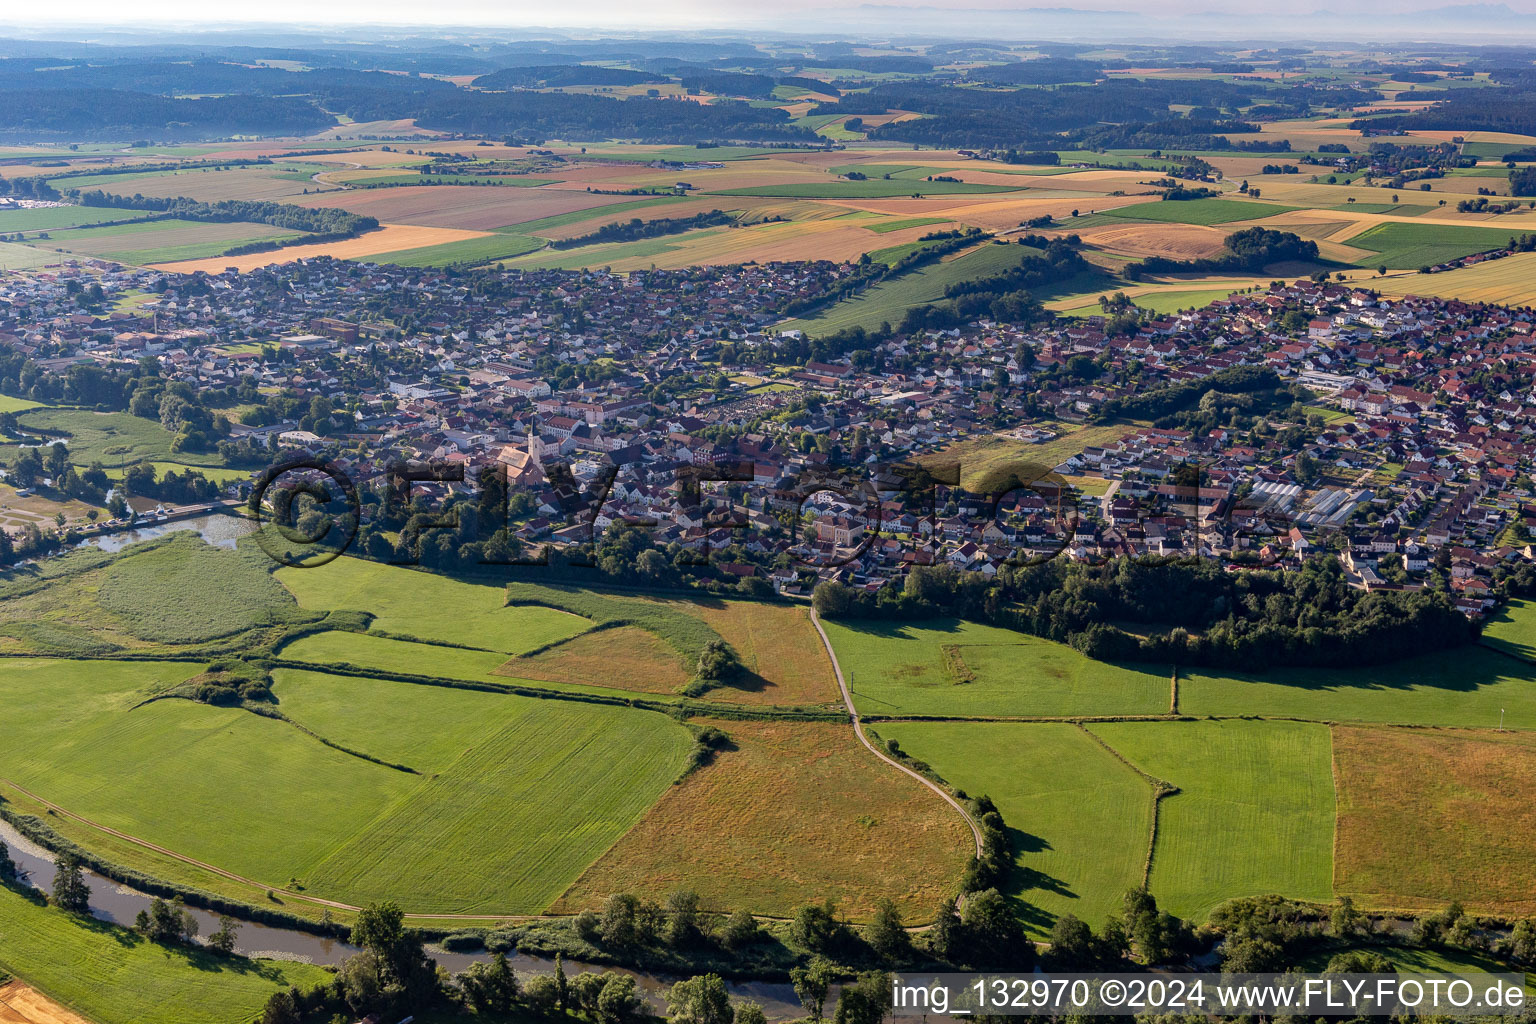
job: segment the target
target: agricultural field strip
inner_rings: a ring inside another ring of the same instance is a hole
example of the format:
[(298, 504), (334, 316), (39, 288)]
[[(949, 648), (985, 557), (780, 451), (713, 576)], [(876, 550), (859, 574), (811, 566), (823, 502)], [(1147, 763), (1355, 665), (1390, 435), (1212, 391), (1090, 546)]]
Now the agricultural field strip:
[(983, 839), (979, 826), (969, 812), (948, 791), (919, 773), (897, 761), (878, 749), (867, 737), (859, 713), (856, 708), (831, 641), (822, 627), (819, 617), (813, 609), (811, 613), (811, 619), (830, 658), (839, 689), (854, 731), (861, 744), (879, 759), (920, 782), (952, 807), (961, 815), (973, 834), (976, 858), (982, 857), (984, 852)]

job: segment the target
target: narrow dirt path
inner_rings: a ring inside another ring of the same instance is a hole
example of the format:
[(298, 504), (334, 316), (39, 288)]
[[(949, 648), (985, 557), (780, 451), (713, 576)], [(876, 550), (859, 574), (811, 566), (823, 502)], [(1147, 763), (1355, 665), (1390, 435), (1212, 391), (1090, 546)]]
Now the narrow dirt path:
[(936, 794), (953, 808), (963, 818), (973, 834), (976, 858), (981, 858), (984, 852), (983, 839), (979, 826), (967, 810), (947, 791), (922, 775), (895, 760), (880, 750), (868, 739), (834, 650), (814, 608), (809, 615), (824, 645), (832, 665), (842, 698), (856, 735), (862, 745), (883, 762), (913, 778)]

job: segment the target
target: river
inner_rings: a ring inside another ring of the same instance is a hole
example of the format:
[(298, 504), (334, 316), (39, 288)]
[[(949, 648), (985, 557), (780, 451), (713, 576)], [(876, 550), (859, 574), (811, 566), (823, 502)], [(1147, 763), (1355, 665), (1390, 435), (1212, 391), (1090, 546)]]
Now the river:
[(257, 526), (254, 522), (234, 515), (224, 514), (211, 514), (167, 523), (150, 523), (127, 530), (88, 537), (80, 544), (94, 546), (108, 552), (116, 552), (132, 544), (162, 536), (173, 531), (193, 530), (208, 544), (232, 550), (240, 537), (256, 531)]
[[(320, 965), (337, 965), (359, 950), (349, 944), (298, 930), (242, 921), (236, 934), (236, 951), (244, 956), (305, 962)], [(91, 890), (90, 909), (93, 917), (131, 929), (138, 913), (151, 905), (150, 896), (87, 870), (84, 875)], [(733, 999), (757, 1001), (770, 1020), (786, 1020), (805, 1016), (790, 984), (764, 981), (732, 981), (727, 984)], [(55, 858), (50, 852), (25, 838), (6, 822), (0, 820), (0, 837), (9, 847), (11, 857), (34, 888), (46, 889), (53, 879)], [(568, 960), (565, 967), (571, 977), (584, 971), (620, 970), (635, 977), (640, 991), (654, 1008), (664, 1011), (666, 992), (678, 977), (584, 963)], [(429, 954), (450, 972), (459, 973), (475, 961), (489, 959), (487, 954), (453, 953), (429, 946)], [(507, 957), (518, 974), (551, 974), (554, 970), (554, 960), (517, 953)], [(217, 915), (192, 907), (187, 908), (199, 922), (199, 935), (206, 936), (219, 928)]]
[[(347, 943), (292, 929), (241, 920), (236, 939), (236, 951), (244, 956), (299, 961), (321, 965), (337, 965), (359, 950)], [(239, 538), (257, 529), (252, 521), (226, 514), (214, 514), (162, 524), (149, 524), (129, 530), (92, 537), (81, 542), (110, 552), (175, 531), (192, 530), (211, 545), (233, 549)], [(130, 928), (139, 912), (148, 908), (153, 898), (87, 870), (86, 877), (92, 891), (90, 904), (93, 917)], [(770, 1020), (787, 1020), (805, 1016), (790, 984), (780, 982), (734, 981), (727, 983), (733, 998), (757, 1002)], [(10, 846), (11, 856), (40, 890), (50, 885), (54, 870), (54, 855), (21, 836), (15, 829), (0, 820), (0, 837)], [(638, 986), (653, 1007), (664, 1010), (666, 992), (678, 977), (568, 961), (566, 971), (573, 976), (584, 971), (621, 970), (636, 977)], [(450, 952), (429, 946), (430, 955), (454, 974), (488, 955)], [(518, 953), (508, 959), (520, 974), (554, 973), (554, 960)], [(195, 908), (188, 908), (199, 922), (199, 934), (205, 936), (219, 929), (217, 915)]]

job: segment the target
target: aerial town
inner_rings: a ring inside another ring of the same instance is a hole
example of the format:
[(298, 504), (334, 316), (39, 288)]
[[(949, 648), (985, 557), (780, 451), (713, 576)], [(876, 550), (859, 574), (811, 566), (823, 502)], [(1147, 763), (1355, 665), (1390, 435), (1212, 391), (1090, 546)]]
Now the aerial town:
[[(353, 479), (366, 484), (399, 460), (463, 466), (466, 487), (490, 468), (533, 498), (512, 529), (528, 545), (583, 543), (615, 523), (646, 523), (657, 544), (730, 552), (729, 571), (796, 595), (829, 578), (874, 589), (913, 566), (941, 561), (987, 574), (1018, 557), (1088, 559), (1147, 553), (1197, 555), (1243, 565), (1295, 564), (1314, 550), (1335, 550), (1360, 588), (1415, 588), (1432, 566), (1449, 571), (1459, 608), (1474, 618), (1492, 604), (1492, 570), (1533, 553), (1530, 392), (1536, 313), (1454, 300), (1383, 297), (1363, 287), (1309, 280), (1274, 285), (1114, 332), (1109, 314), (1064, 327), (1028, 328), (992, 322), (871, 339), (856, 358), (803, 359), (799, 333), (774, 330), (784, 303), (829, 288), (855, 268), (823, 261), (613, 275), (592, 271), (504, 272), (478, 276), (322, 259), (253, 271), (180, 278), (108, 266), (57, 269), (12, 281), (1, 306), (0, 341), (57, 375), (80, 363), (122, 368), (150, 361), (159, 375), (197, 388), (254, 388), (330, 409), (318, 433), (313, 418), (226, 422), (217, 441), (276, 454), (340, 453)], [(948, 452), (967, 475), (967, 442), (995, 435), (1024, 469), (1008, 495), (956, 489), (934, 508), (882, 486), (878, 502), (796, 485), (806, 470), (887, 465)], [(1178, 384), (1213, 382), (1190, 424), (1098, 426), (1106, 409)], [(544, 466), (564, 462), (583, 486), (609, 469), (607, 499), (572, 518), (558, 500)], [(732, 488), (709, 487), (704, 505), (679, 502), (678, 468), (746, 464)], [(1226, 395), (1219, 382), (1239, 366), (1272, 371), (1284, 402)], [(81, 283), (143, 298), (131, 312), (77, 313)]]

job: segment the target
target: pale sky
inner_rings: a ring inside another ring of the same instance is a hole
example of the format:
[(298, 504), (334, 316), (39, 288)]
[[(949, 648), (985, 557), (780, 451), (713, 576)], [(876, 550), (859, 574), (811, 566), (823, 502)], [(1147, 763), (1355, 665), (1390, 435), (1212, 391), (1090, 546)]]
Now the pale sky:
[[(484, 27), (569, 27), (591, 32), (662, 29), (819, 31), (829, 26), (874, 37), (907, 27), (887, 23), (880, 10), (859, 10), (872, 0), (654, 0), (571, 0), (556, 4), (526, 0), (437, 0), (429, 5), (401, 0), (237, 0), (217, 6), (198, 0), (79, 0), (54, 11), (31, 8), (23, 14), (19, 0), (0, 2), (0, 33), (47, 37), (49, 24), (69, 26), (70, 36), (110, 35), (114, 28), (153, 25), (193, 31), (260, 25), (277, 31), (316, 25)], [(1126, 0), (1044, 0), (1027, 5), (1007, 0), (874, 0), (876, 8), (912, 8), (933, 21), (932, 31), (945, 31), (944, 11), (955, 11), (954, 34), (971, 34), (965, 23), (992, 12), (1020, 26), (1039, 21), (1054, 25), (1065, 24), (1071, 12), (1135, 12), (1124, 18), (1088, 17), (1088, 24), (1170, 24), (1226, 25), (1238, 31), (1268, 18), (1289, 20), (1288, 34), (1307, 35), (1310, 20), (1298, 12), (1323, 11), (1361, 23), (1455, 5), (1456, 0), (1307, 0), (1280, 6), (1272, 0), (1198, 0), (1149, 4)], [(1508, 0), (1458, 18), (1456, 28), (1498, 34), (1504, 27), (1496, 13), (1502, 6), (1527, 18), (1536, 14), (1536, 0)]]

